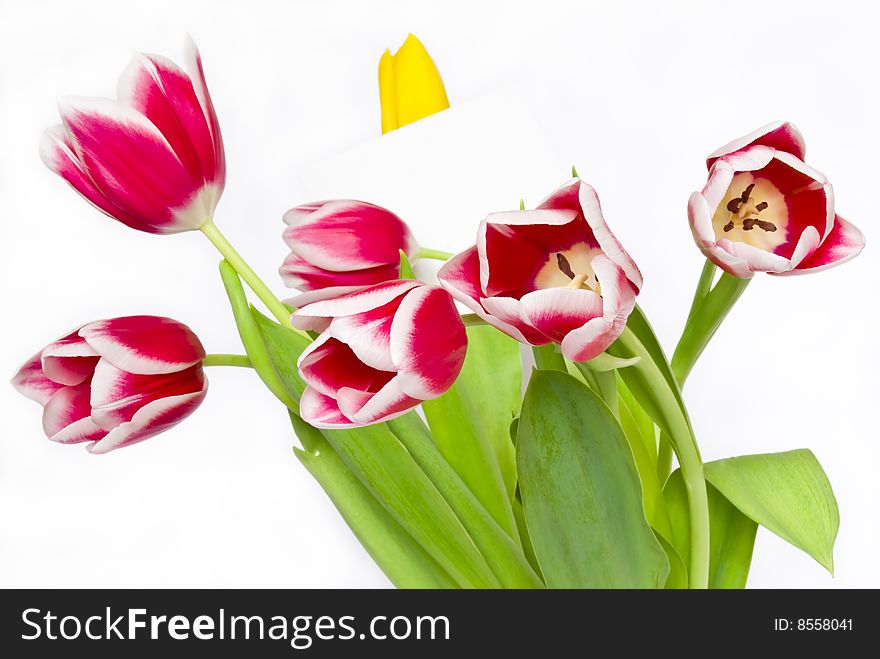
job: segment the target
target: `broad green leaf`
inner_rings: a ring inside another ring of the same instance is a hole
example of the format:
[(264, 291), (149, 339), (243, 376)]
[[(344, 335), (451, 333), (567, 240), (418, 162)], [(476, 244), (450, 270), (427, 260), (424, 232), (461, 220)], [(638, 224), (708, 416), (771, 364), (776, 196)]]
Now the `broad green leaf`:
[(443, 455), (500, 525), (511, 534), (515, 533), (515, 522), (510, 502), (516, 485), (515, 454), (509, 431), (511, 422), (519, 410), (521, 399), (521, 366), (519, 344), (492, 327), (475, 326), (468, 328), (468, 351), (462, 371), (453, 386), (440, 397), (423, 403), (422, 407), (436, 443)]
[(787, 452), (741, 456), (712, 462), (705, 465), (706, 478), (742, 513), (808, 554), (833, 573), (833, 547), (839, 527), (839, 514), (836, 500), (826, 474), (811, 451), (800, 449)]
[(457, 516), (429, 478), (385, 423), (351, 430), (326, 429), (321, 432), (347, 466), (402, 527), (406, 530), (457, 583), (466, 588), (487, 588), (499, 587), (500, 583)]
[(306, 450), (294, 449), (297, 458), (319, 483), (362, 545), (395, 586), (399, 588), (457, 588), (458, 585), (391, 515), (349, 469), (319, 431), (291, 412), (291, 419), (296, 433)]
[[(710, 562), (709, 589), (741, 589), (745, 587), (749, 571), (757, 528), (757, 524), (739, 511), (712, 484), (707, 484), (710, 522)], [(684, 562), (689, 562), (689, 544), (690, 530), (687, 495), (680, 471), (676, 470), (669, 478), (663, 491), (673, 530), (673, 544)]]
[(491, 567), (504, 588), (543, 588), (544, 584), (529, 564), (519, 542), (519, 536), (515, 528), (510, 532), (502, 528), (483, 506), (439, 451), (428, 429), (414, 411), (386, 423), (391, 430), (448, 503), (482, 554), (491, 558)]
[(523, 404), (517, 437), (518, 467), (523, 506), (532, 543), (548, 587), (561, 588), (661, 588), (670, 570), (667, 558), (645, 518), (640, 483), (631, 451), (619, 425), (605, 404), (590, 389), (568, 374), (554, 371), (534, 371)]
[(655, 425), (651, 417), (644, 410), (627, 387), (621, 376), (618, 375), (618, 393), (621, 403), (627, 406), (631, 416), (637, 427), (639, 434), (643, 440), (648, 454), (656, 467), (657, 462), (658, 448), (656, 429)]
[(687, 569), (678, 552), (674, 546), (661, 533), (656, 533), (656, 538), (666, 553), (670, 568), (669, 574), (664, 585), (664, 589), (686, 589), (688, 585)]

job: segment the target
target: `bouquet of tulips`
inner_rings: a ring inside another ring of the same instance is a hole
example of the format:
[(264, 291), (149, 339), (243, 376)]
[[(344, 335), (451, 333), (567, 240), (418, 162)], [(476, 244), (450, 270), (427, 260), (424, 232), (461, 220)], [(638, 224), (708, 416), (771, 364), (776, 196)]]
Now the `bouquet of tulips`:
[[(39, 351), (13, 376), (14, 387), (43, 406), (43, 429), (50, 440), (63, 444), (83, 443), (96, 455), (152, 438), (194, 412), (208, 392), (204, 366), (251, 367), (288, 414), (299, 443), (294, 455), (320, 484), (361, 543), (395, 586), (413, 588), (742, 588), (746, 584), (757, 526), (761, 524), (831, 569), (839, 513), (829, 482), (810, 450), (743, 456), (703, 463), (681, 389), (696, 361), (756, 272), (785, 276), (820, 271), (856, 256), (865, 244), (861, 231), (837, 214), (832, 188), (825, 176), (805, 163), (804, 139), (792, 123), (771, 123), (711, 153), (707, 181), (686, 207), (695, 243), (707, 258), (680, 339), (669, 361), (636, 301), (644, 278), (605, 220), (596, 191), (575, 173), (533, 209), (491, 211), (476, 228), (474, 243), (456, 256), (419, 246), (410, 228), (395, 213), (364, 201), (338, 200), (300, 205), (284, 214), (284, 239), (291, 250), (280, 269), (284, 282), (300, 293), (280, 302), (221, 233), (213, 219), (226, 179), (223, 142), (198, 53), (190, 42), (187, 70), (153, 54), (136, 57), (119, 82), (119, 100), (65, 100), (60, 103), (61, 125), (46, 131), (40, 149), (45, 164), (103, 213), (139, 231), (160, 234), (201, 231), (223, 256), (219, 271), (246, 354), (208, 354), (190, 328), (167, 317), (135, 316), (87, 322)], [(397, 55), (386, 54), (379, 65), (384, 132), (449, 106), (441, 79), (421, 44), (411, 36)], [(411, 264), (420, 258), (444, 261), (434, 281), (415, 279)], [(263, 303), (270, 316), (250, 304), (247, 289)]]

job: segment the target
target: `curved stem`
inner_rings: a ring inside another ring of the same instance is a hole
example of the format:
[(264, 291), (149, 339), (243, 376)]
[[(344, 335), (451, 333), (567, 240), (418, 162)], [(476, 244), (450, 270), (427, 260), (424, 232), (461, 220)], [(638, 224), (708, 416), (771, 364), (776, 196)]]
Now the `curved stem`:
[(239, 275), (281, 324), (287, 327), (291, 327), (290, 310), (276, 297), (215, 225), (212, 219), (201, 225), (200, 231), (207, 237)]
[(415, 255), (415, 259), (430, 259), (444, 261), (448, 261), (453, 255), (452, 253), (428, 248), (421, 248)]
[(725, 272), (711, 291), (703, 299), (687, 323), (674, 352), (671, 362), (672, 370), (677, 380), (682, 387), (695, 363), (729, 312), (745, 290), (751, 280), (738, 278)]
[(247, 355), (227, 354), (216, 353), (206, 355), (203, 361), (203, 366), (207, 367), (212, 366), (226, 366), (252, 368), (251, 363)]
[(691, 544), (689, 578), (691, 588), (704, 589), (708, 587), (710, 545), (708, 500), (703, 465), (687, 413), (661, 371), (641, 342), (630, 329), (626, 328), (619, 338), (620, 343), (633, 355), (642, 357), (638, 363), (630, 367), (640, 373), (657, 409), (655, 411), (668, 431), (679, 462), (688, 497), (691, 534)]
[(689, 323), (706, 296), (711, 290), (717, 268), (713, 262), (706, 258), (694, 295), (693, 300), (688, 315), (685, 326)]

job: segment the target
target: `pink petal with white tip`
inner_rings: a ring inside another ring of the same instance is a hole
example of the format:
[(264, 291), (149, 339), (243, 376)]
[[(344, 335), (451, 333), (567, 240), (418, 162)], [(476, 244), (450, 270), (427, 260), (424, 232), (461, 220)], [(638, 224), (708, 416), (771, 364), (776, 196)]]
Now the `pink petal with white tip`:
[(346, 272), (339, 272), (323, 269), (313, 265), (292, 252), (285, 259), (279, 271), (283, 281), (286, 286), (306, 291), (323, 289), (328, 287), (347, 286), (363, 287), (399, 278), (399, 263)]
[(588, 321), (583, 327), (569, 332), (561, 343), (562, 354), (569, 360), (579, 362), (593, 359), (604, 351), (618, 338), (625, 328), (627, 320), (635, 305), (636, 293), (625, 272), (609, 259), (603, 256), (596, 256), (592, 262), (592, 266), (602, 286), (603, 311), (601, 316)]
[(510, 334), (512, 337), (534, 346), (547, 344), (550, 340), (545, 335), (533, 327), (523, 315), (519, 300), (511, 297), (495, 296), (496, 297), (481, 298), (480, 302), (490, 315), (488, 322), (505, 332), (505, 326), (515, 328), (516, 333), (524, 338), (520, 339), (514, 334)]
[(393, 377), (394, 373), (373, 368), (359, 360), (350, 347), (338, 340), (324, 333), (301, 354), (297, 364), (302, 379), (311, 387), (328, 396), (335, 396), (340, 389), (345, 387), (368, 391), (377, 391)]
[(202, 179), (194, 179), (183, 165), (165, 138), (153, 124), (140, 113), (119, 103), (101, 99), (64, 99), (59, 102), (59, 110), (70, 137), (72, 146), (95, 185), (111, 202), (150, 226), (158, 233), (172, 233), (199, 228), (207, 218), (201, 218), (190, 225), (179, 224), (172, 209), (185, 207), (203, 184)]
[(373, 368), (394, 372), (396, 368), (391, 356), (390, 339), (392, 323), (398, 304), (395, 300), (388, 304), (359, 314), (334, 318), (327, 329), (326, 334), (344, 343), (354, 352), (358, 359)]
[(300, 414), (302, 419), (314, 427), (323, 429), (346, 428), (354, 427), (354, 423), (341, 412), (335, 399), (311, 387), (307, 387), (300, 398)]
[(41, 353), (38, 353), (21, 366), (11, 380), (12, 386), (22, 395), (42, 405), (46, 404), (49, 400), (63, 385), (50, 379), (44, 374), (41, 361)]
[(81, 328), (79, 334), (98, 354), (118, 368), (133, 373), (146, 375), (178, 372), (201, 362), (205, 356), (204, 347), (189, 327), (172, 319), (154, 316), (129, 316), (91, 323)]
[(326, 327), (330, 318), (361, 313), (387, 304), (412, 289), (422, 285), (416, 280), (394, 280), (386, 282), (361, 290), (330, 299), (321, 300), (304, 306), (295, 312), (292, 317), (292, 323), (295, 328), (306, 330)]
[(337, 399), (340, 410), (350, 419), (355, 427), (386, 421), (399, 417), (418, 405), (422, 401), (408, 395), (403, 389), (403, 383), (401, 376), (397, 376), (386, 384), (381, 390), (375, 393), (368, 393), (352, 389), (342, 389), (338, 394)]
[(89, 384), (81, 384), (73, 387), (65, 387), (56, 392), (47, 402), (43, 411), (43, 428), (46, 435), (50, 440), (65, 444), (76, 443), (97, 440), (104, 436), (107, 431), (96, 425), (90, 417)]
[(79, 384), (91, 377), (98, 360), (98, 353), (74, 331), (69, 334), (46, 346), (41, 353), (42, 370), (47, 377), (61, 384), (70, 386)]
[(413, 398), (424, 400), (435, 398), (447, 390), (454, 382), (461, 370), (467, 349), (467, 334), (450, 294), (441, 288), (434, 286), (423, 286), (408, 292), (401, 302), (390, 327), (390, 340), (391, 356), (399, 371), (401, 392)]
[(160, 399), (185, 395), (201, 391), (205, 388), (205, 380), (201, 364), (179, 372), (151, 375), (135, 374), (119, 369), (103, 358), (97, 365), (91, 384), (91, 397), (92, 419), (100, 426), (109, 430), (120, 424), (132, 420), (138, 410), (150, 403)]
[(746, 148), (753, 145), (759, 145), (769, 147), (780, 151), (789, 153), (802, 161), (805, 156), (805, 142), (801, 133), (792, 123), (777, 121), (768, 124), (742, 137), (735, 140), (713, 152), (707, 159), (707, 167), (711, 167), (717, 159)]
[(604, 254), (621, 268), (638, 291), (643, 286), (643, 279), (638, 267), (609, 228), (604, 218), (598, 196), (594, 188), (577, 177), (550, 195), (540, 204), (538, 208), (570, 209), (579, 212), (585, 220), (596, 242)]
[(205, 379), (202, 389), (196, 392), (162, 398), (150, 402), (139, 409), (130, 420), (115, 427), (100, 440), (86, 447), (90, 453), (101, 454), (146, 440), (169, 429), (190, 415), (203, 402), (207, 389), (207, 383)]
[(212, 137), (206, 118), (188, 75), (167, 58), (153, 55), (136, 55), (120, 78), (118, 85), (118, 99), (142, 114), (154, 124), (165, 138), (194, 181), (213, 181), (215, 172), (214, 149)]
[(293, 252), (316, 267), (326, 270), (343, 272), (399, 263), (399, 249), (411, 256), (417, 249), (417, 245), (407, 226), (397, 215), (383, 208), (364, 202), (352, 200), (337, 200), (324, 203), (316, 209), (308, 212), (298, 208), (288, 212), (285, 216), (285, 221), (288, 225), (283, 234), (284, 239)]
[(569, 332), (579, 328), (594, 318), (601, 316), (603, 311), (603, 302), (601, 297), (592, 291), (562, 287), (537, 290), (522, 297), (519, 303), (520, 312), (531, 325), (552, 341), (561, 342)]
[(820, 271), (851, 260), (861, 252), (865, 244), (865, 236), (856, 226), (839, 216), (835, 216), (834, 226), (831, 231), (813, 253), (800, 262), (795, 269), (783, 274), (800, 274)]
[(191, 37), (187, 34), (185, 50), (185, 67), (188, 73), (210, 129), (214, 148), (214, 171), (213, 182), (222, 190), (225, 184), (226, 176), (226, 164), (225, 151), (218, 119), (207, 85), (202, 62), (197, 46)]

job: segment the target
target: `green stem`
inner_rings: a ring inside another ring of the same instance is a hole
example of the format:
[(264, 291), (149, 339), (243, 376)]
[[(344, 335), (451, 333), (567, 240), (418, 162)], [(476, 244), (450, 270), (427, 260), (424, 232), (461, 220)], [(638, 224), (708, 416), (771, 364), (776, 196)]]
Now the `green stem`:
[(671, 362), (672, 370), (677, 380), (682, 387), (695, 363), (729, 312), (745, 290), (751, 280), (738, 278), (725, 272), (711, 291), (703, 299), (687, 323), (673, 355)]
[(533, 353), (535, 358), (536, 366), (539, 370), (556, 370), (568, 373), (564, 357), (557, 349), (556, 345), (552, 343), (545, 344), (547, 345), (533, 347)]
[(245, 355), (229, 354), (207, 354), (203, 361), (203, 366), (222, 366), (239, 367), (252, 368), (249, 358)]
[(710, 541), (708, 500), (702, 460), (686, 411), (680, 404), (674, 392), (647, 350), (631, 330), (627, 327), (619, 338), (620, 343), (634, 356), (640, 356), (641, 360), (631, 368), (640, 372), (658, 408), (658, 412), (669, 432), (677, 456), (688, 495), (691, 536), (691, 548), (689, 572), (690, 588), (703, 589), (708, 587)]
[(276, 297), (219, 230), (211, 219), (202, 225), (200, 229), (205, 236), (210, 240), (227, 261), (260, 299), (280, 323), (287, 327), (291, 327), (291, 311)]
[(689, 323), (702, 302), (711, 289), (715, 276), (717, 268), (713, 262), (707, 259), (704, 264), (697, 286), (695, 290), (693, 299), (686, 322)]
[(665, 433), (661, 432), (659, 439), (657, 461), (657, 474), (661, 487), (664, 485), (672, 470), (672, 461), (673, 451), (671, 442)]
[(454, 254), (444, 251), (427, 248), (421, 248), (415, 255), (415, 259), (429, 259), (443, 261), (448, 261)]

